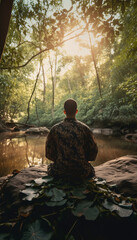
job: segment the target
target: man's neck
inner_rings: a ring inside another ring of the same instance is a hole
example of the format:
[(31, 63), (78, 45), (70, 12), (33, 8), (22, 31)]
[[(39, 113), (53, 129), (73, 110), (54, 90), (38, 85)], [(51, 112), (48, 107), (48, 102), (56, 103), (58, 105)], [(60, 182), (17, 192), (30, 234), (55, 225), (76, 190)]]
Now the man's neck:
[(69, 119), (74, 119), (75, 121), (76, 117), (75, 115), (66, 115), (66, 118)]

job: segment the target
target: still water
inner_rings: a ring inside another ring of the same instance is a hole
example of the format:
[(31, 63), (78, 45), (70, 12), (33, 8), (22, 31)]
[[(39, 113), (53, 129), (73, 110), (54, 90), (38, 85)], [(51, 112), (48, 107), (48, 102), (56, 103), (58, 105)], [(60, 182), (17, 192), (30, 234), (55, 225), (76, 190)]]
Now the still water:
[[(25, 167), (43, 164), (49, 164), (50, 162), (49, 160), (45, 158), (45, 148), (46, 136), (40, 136), (32, 135), (27, 136), (23, 135), (20, 133), (16, 134), (14, 133), (8, 134), (10, 133), (1, 133), (0, 136), (0, 176), (4, 176), (8, 174), (12, 173), (12, 171), (16, 169), (19, 170), (26, 168)], [(137, 143), (131, 142), (127, 142), (119, 137), (106, 136), (102, 136), (96, 135), (95, 137), (99, 149), (99, 153), (94, 163), (93, 161), (93, 166), (96, 166), (101, 164), (109, 160), (126, 155), (137, 155)]]

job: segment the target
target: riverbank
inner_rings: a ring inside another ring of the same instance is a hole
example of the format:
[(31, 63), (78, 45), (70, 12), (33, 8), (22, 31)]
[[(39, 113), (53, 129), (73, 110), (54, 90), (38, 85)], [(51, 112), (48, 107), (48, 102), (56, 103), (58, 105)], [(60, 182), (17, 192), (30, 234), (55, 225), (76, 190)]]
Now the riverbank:
[[(127, 124), (119, 121), (117, 122), (108, 122), (110, 123), (104, 122), (99, 122), (93, 123), (90, 127), (93, 131), (93, 133), (98, 134), (109, 135), (113, 135), (117, 136), (129, 134), (137, 134), (137, 122), (131, 122)], [(0, 126), (0, 132), (11, 132), (26, 131), (29, 129), (41, 129), (46, 127), (42, 125), (40, 126), (38, 126), (30, 124), (16, 123), (12, 122), (8, 122), (6, 123), (2, 123)], [(47, 130), (51, 128), (52, 127), (47, 127), (46, 126)], [(32, 132), (33, 132), (33, 130), (29, 130)], [(34, 131), (35, 133), (35, 130)]]

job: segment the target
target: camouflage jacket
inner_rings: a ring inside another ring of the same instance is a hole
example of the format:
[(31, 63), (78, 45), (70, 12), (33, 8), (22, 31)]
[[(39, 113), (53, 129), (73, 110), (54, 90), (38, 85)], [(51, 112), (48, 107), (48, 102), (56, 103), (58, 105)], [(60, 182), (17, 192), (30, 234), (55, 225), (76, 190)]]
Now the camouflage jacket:
[(63, 176), (63, 175), (67, 176), (75, 175), (83, 177), (87, 177), (90, 175), (94, 175), (94, 170), (89, 161), (94, 161), (96, 157), (98, 150), (97, 146), (93, 138), (92, 132), (88, 126), (78, 120), (74, 119), (65, 118), (62, 122), (53, 126), (48, 135), (46, 145), (46, 157), (54, 162), (54, 163), (49, 166), (48, 170), (50, 175), (59, 176)]

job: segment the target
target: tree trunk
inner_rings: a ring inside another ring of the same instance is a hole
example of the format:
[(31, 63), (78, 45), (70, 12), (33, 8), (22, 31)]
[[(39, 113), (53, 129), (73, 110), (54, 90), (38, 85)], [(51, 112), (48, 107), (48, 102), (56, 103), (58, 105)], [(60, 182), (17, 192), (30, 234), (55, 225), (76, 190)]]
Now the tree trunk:
[(54, 76), (53, 73), (53, 65), (50, 58), (50, 54), (49, 57), (49, 61), (51, 73), (52, 87), (52, 119), (54, 116), (54, 105), (55, 91), (56, 76), (56, 69), (57, 59), (57, 55), (56, 53), (55, 61), (55, 65)]
[(46, 96), (46, 86), (45, 73), (43, 63), (42, 64), (42, 68), (43, 82), (43, 102), (45, 102)]
[(13, 0), (1, 0), (0, 3), (0, 58), (1, 60), (3, 50), (4, 48), (5, 43), (7, 34), (8, 33), (9, 23), (10, 21), (12, 8), (13, 4)]
[(38, 74), (37, 75), (34, 86), (32, 92), (32, 93), (28, 102), (27, 114), (28, 114), (27, 118), (26, 123), (28, 122), (30, 114), (29, 116), (30, 108), (30, 106), (31, 100), (35, 91), (36, 87), (38, 81), (41, 68), (41, 65), (40, 65)]
[(98, 86), (99, 88), (100, 97), (102, 97), (101, 89), (100, 78), (98, 73), (97, 64), (96, 66), (96, 61), (93, 48), (91, 37), (89, 33), (89, 30), (87, 29), (88, 34), (90, 43), (91, 54), (93, 59), (94, 66), (96, 74)]
[(67, 80), (69, 92), (71, 95), (72, 91), (70, 81), (69, 77), (67, 75)]
[(38, 113), (37, 102), (36, 93), (35, 95), (35, 108), (37, 119), (39, 123), (40, 126), (40, 121)]
[(55, 94), (55, 90), (54, 77), (52, 75), (52, 119), (54, 116), (54, 102)]

